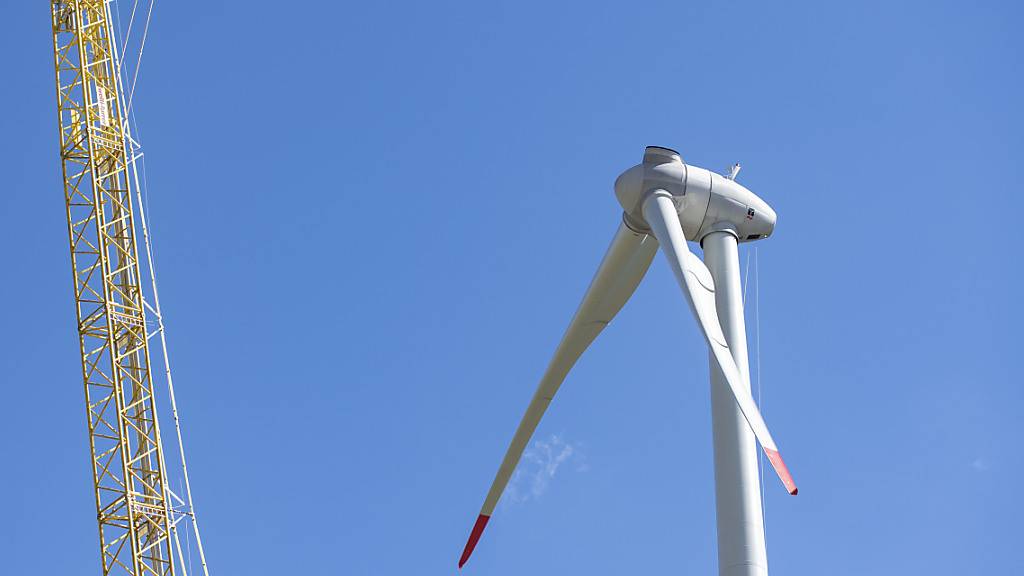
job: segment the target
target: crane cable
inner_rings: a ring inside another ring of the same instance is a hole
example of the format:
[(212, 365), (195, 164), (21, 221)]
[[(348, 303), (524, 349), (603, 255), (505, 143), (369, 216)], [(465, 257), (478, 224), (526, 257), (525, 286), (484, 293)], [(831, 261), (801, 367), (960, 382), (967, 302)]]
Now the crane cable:
[[(158, 294), (156, 281), (155, 262), (149, 234), (143, 196), (148, 202), (148, 185), (144, 188), (139, 181), (139, 171), (135, 160), (141, 157), (143, 170), (143, 184), (147, 184), (144, 154), (135, 152), (141, 150), (141, 137), (131, 104), (140, 69), (142, 56), (150, 25), (155, 0), (150, 0), (147, 16), (134, 71), (130, 95), (123, 111), (124, 119), (124, 136), (131, 149), (130, 157), (126, 160), (131, 164), (145, 249), (153, 295), (153, 306), (146, 305), (156, 318), (163, 357), (171, 411), (177, 439), (188, 511), (196, 541), (202, 569), (204, 576), (209, 576), (208, 570), (192, 498), (172, 378), (166, 341), (166, 336)], [(116, 78), (123, 95), (122, 76), (121, 71), (123, 62), (115, 51), (114, 58), (118, 73)], [(134, 0), (128, 34), (123, 38), (126, 51), (129, 40), (138, 0)], [(183, 571), (185, 562), (176, 529), (172, 526)], [(120, 35), (120, 11), (118, 1), (114, 0), (117, 28)], [(191, 552), (187, 530), (186, 539), (189, 552), (188, 566), (191, 570)], [(138, 139), (131, 138), (133, 129)], [(116, 52), (116, 39), (113, 46)]]
[[(125, 109), (128, 114), (132, 111), (132, 102), (141, 66), (142, 57), (148, 36), (155, 0), (150, 0), (145, 23), (135, 64), (131, 85)], [(139, 0), (133, 0), (127, 31), (123, 36), (123, 42), (120, 56), (126, 56), (128, 47), (131, 37), (139, 2)], [(114, 11), (119, 35), (121, 32), (119, 0), (113, 0), (115, 7)], [(121, 58), (117, 64), (119, 82), (125, 59)]]
[[(124, 42), (121, 51), (121, 55), (127, 54), (128, 42), (131, 36), (137, 8), (138, 6), (138, 0), (133, 0), (132, 8), (126, 34), (124, 34)], [(117, 0), (115, 0), (115, 6), (116, 10), (115, 13), (117, 21), (118, 31), (120, 35), (120, 9)], [(120, 64), (118, 71), (120, 74)]]
[[(759, 262), (757, 246), (754, 246), (747, 254), (744, 276), (743, 297), (744, 309), (746, 309), (747, 297), (747, 289), (750, 277), (750, 267), (752, 258), (754, 263), (754, 284), (755, 364), (757, 403), (760, 412), (764, 413), (763, 397), (762, 393), (760, 319), (759, 284)], [(766, 537), (766, 518), (764, 490), (764, 470), (763, 451), (758, 451), (759, 484), (762, 516), (762, 527)]]
[[(755, 246), (753, 250), (754, 258), (754, 267), (755, 285), (754, 289), (755, 309), (755, 336), (756, 340), (755, 349), (756, 381), (758, 407), (764, 414), (764, 407), (762, 399), (761, 339), (760, 334), (760, 313), (759, 290), (759, 261), (758, 248)], [(759, 457), (760, 484), (762, 519), (762, 528), (767, 540), (766, 529), (766, 518), (764, 490), (764, 464), (763, 459), (764, 455), (763, 451), (758, 451)]]
[[(142, 30), (142, 40), (138, 47), (138, 56), (135, 60), (135, 72), (132, 76), (131, 83), (131, 90), (128, 94), (128, 100), (127, 111), (131, 113), (131, 102), (135, 95), (135, 83), (138, 82), (138, 73), (139, 69), (142, 65), (142, 51), (145, 50), (145, 39), (150, 37), (150, 22), (153, 18), (153, 7), (157, 2), (157, 0), (150, 0), (150, 7), (145, 15), (145, 26)], [(124, 40), (127, 42), (127, 38)]]

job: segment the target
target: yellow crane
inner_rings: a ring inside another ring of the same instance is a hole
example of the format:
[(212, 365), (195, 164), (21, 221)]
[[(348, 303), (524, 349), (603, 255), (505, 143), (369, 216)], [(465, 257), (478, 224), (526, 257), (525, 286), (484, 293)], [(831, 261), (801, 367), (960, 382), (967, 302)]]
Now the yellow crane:
[[(192, 504), (159, 307), (136, 166), (140, 148), (132, 138), (122, 82), (118, 47), (109, 0), (51, 0), (51, 9), (61, 160), (91, 458), (103, 575), (164, 576), (187, 573), (178, 527), (186, 518), (198, 547), (202, 574), (208, 574)], [(149, 341), (158, 332), (160, 336), (173, 422), (178, 436), (179, 471), (185, 482), (181, 496), (172, 491), (158, 422)], [(143, 252), (152, 283), (153, 303), (144, 298), (137, 220), (143, 230)]]

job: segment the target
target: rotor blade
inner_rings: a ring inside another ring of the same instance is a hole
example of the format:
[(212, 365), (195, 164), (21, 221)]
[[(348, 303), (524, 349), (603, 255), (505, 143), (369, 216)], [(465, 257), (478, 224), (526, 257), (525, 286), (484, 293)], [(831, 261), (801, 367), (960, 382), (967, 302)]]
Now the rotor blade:
[(797, 488), (753, 399), (746, 381), (741, 375), (731, 354), (719, 322), (714, 293), (715, 288), (711, 273), (700, 259), (689, 251), (675, 205), (670, 194), (664, 191), (655, 191), (644, 202), (642, 208), (644, 217), (650, 226), (674, 272), (718, 364), (738, 405), (754, 434), (760, 442), (769, 460), (789, 493), (795, 495)]
[(653, 236), (633, 231), (623, 222), (620, 226), (556, 351), (518, 427), (492, 484), (459, 562), (460, 569), (469, 558), (488, 520), (497, 504), (541, 418), (561, 384), (576, 361), (621, 308), (633, 293), (649, 267), (658, 246)]

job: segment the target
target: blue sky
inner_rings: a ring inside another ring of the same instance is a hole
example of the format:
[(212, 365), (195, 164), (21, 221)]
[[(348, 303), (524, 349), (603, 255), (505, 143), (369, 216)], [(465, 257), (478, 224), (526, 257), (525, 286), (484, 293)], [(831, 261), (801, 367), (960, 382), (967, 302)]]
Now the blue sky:
[[(674, 147), (689, 162), (715, 170), (742, 161), (740, 180), (778, 211), (777, 232), (758, 246), (763, 411), (802, 490), (793, 499), (770, 477), (765, 490), (769, 564), (776, 575), (1003, 574), (1024, 572), (1017, 550), (1022, 512), (1020, 329), (1022, 136), (1021, 8), (1013, 3), (881, 2), (847, 4), (681, 3), (235, 3), (157, 3), (135, 101), (147, 158), (150, 209), (179, 401), (208, 558), (215, 574), (449, 574), (454, 566), (507, 443), (619, 220), (611, 183), (652, 144)], [(711, 574), (716, 569), (706, 350), (670, 273), (659, 258), (634, 298), (576, 366), (538, 431), (537, 462), (520, 474), (519, 497), (503, 502), (466, 569), (466, 574)], [(6, 414), (0, 421), (6, 508), (0, 534), (6, 573), (96, 574), (98, 558), (57, 151), (51, 45), (46, 4), (16, 2), (0, 46), (9, 56), (0, 152), (8, 185), (1, 199), (5, 314), (0, 339)], [(561, 465), (536, 490), (546, 448)]]

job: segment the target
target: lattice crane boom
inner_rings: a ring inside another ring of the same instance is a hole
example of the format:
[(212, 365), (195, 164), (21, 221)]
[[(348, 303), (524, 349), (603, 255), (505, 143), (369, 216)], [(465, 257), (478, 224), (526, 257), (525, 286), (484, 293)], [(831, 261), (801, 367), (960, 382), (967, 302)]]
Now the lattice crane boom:
[(175, 527), (180, 518), (191, 515), (198, 538), (189, 492), (186, 511), (174, 509), (162, 445), (151, 369), (146, 307), (143, 294), (132, 189), (138, 185), (113, 23), (109, 0), (51, 0), (60, 149), (80, 348), (103, 575), (168, 576), (184, 573), (184, 562)]

